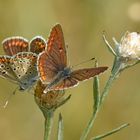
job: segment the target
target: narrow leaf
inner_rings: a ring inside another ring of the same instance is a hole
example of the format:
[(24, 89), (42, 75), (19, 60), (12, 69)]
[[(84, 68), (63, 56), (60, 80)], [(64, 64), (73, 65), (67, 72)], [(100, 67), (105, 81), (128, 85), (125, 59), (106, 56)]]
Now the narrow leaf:
[(104, 134), (97, 136), (93, 138), (90, 139), (92, 140), (99, 140), (111, 135), (119, 131), (128, 126), (130, 125), (128, 124), (124, 124), (119, 127), (108, 132)]
[(63, 134), (64, 130), (63, 121), (61, 113), (59, 115), (58, 128), (58, 140), (63, 140)]
[[(94, 111), (97, 110), (98, 106), (100, 103), (100, 96), (99, 83), (99, 79), (98, 75), (94, 77), (93, 86), (93, 92), (94, 104), (94, 108), (93, 106)], [(96, 60), (95, 65), (95, 67), (98, 67), (98, 64)]]

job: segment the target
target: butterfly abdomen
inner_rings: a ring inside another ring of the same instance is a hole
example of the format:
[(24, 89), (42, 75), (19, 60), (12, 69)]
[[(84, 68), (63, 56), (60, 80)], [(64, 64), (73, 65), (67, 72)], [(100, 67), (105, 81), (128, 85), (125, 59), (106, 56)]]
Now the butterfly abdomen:
[(48, 92), (49, 90), (54, 88), (53, 87), (60, 83), (60, 82), (70, 76), (71, 71), (70, 68), (67, 67), (63, 70), (58, 72), (58, 73), (54, 78), (52, 81), (53, 82), (50, 82), (47, 86), (47, 87)]

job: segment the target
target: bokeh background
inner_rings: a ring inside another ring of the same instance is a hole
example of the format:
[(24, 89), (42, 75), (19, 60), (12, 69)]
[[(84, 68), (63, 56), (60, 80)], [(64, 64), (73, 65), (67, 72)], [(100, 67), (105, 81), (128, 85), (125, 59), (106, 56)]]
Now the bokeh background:
[[(7, 37), (14, 36), (22, 36), (30, 40), (33, 36), (40, 35), (47, 39), (50, 30), (53, 25), (59, 22), (62, 26), (65, 38), (66, 44), (68, 44), (68, 54), (70, 65), (74, 65), (91, 58), (96, 57), (99, 61), (99, 65), (106, 65), (111, 68), (113, 61), (113, 56), (108, 51), (102, 39), (102, 31), (106, 30), (106, 34), (109, 41), (113, 45), (112, 39), (113, 35), (119, 41), (121, 37), (127, 30), (132, 31), (140, 31), (140, 1), (138, 0), (94, 0), (0, 0), (0, 42)], [(130, 123), (131, 125), (118, 133), (106, 138), (106, 140), (140, 140), (140, 108), (139, 110), (140, 102), (140, 86), (139, 88), (140, 78), (139, 73), (140, 65), (136, 65), (136, 66), (126, 70), (121, 75), (115, 82), (96, 120), (95, 125), (88, 138), (108, 131), (124, 123)], [(17, 94), (11, 98), (9, 104), (6, 109), (0, 108), (0, 140), (43, 140), (44, 122), (43, 116), (34, 101), (33, 95), (27, 92), (23, 93), (17, 92)], [(58, 113), (61, 112), (64, 120), (64, 136), (65, 140), (78, 140), (91, 115), (93, 102), (92, 99), (92, 80), (80, 84), (78, 87), (67, 90), (66, 94), (72, 94), (72, 97), (70, 101), (62, 107), (56, 111), (54, 119), (54, 129), (52, 133), (52, 140), (56, 139), (56, 133), (58, 117)], [(0, 79), (0, 103), (2, 104), (5, 100), (17, 86), (4, 79)], [(102, 90), (107, 79), (110, 74), (110, 68), (108, 71), (100, 76)], [(79, 67), (92, 67), (95, 63), (91, 62), (82, 65)], [(0, 54), (4, 54), (3, 50), (1, 45)]]

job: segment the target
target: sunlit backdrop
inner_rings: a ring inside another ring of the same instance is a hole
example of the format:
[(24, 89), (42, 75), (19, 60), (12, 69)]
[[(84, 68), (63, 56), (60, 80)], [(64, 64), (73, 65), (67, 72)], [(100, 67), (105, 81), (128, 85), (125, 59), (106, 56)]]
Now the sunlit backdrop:
[[(109, 0), (102, 1), (102, 0), (36, 0), (0, 0), (0, 41), (11, 36), (22, 36), (30, 40), (37, 35), (42, 35), (46, 40), (50, 30), (54, 24), (59, 23), (62, 25), (66, 44), (68, 45), (68, 58), (71, 66), (93, 57), (97, 58), (100, 66), (107, 66), (111, 67), (113, 62), (113, 57), (108, 51), (102, 38), (102, 32), (105, 31), (108, 39), (113, 46), (112, 37), (114, 37), (119, 41), (122, 35), (127, 31), (140, 31), (140, 4), (139, 0), (119, 0), (115, 1)], [(111, 89), (110, 93), (103, 105), (101, 111), (98, 115), (94, 128), (90, 134), (89, 138), (110, 130), (124, 123), (130, 123), (131, 125), (127, 128), (116, 134), (105, 139), (110, 140), (140, 140), (140, 108), (139, 110), (140, 102), (140, 86), (139, 88), (140, 78), (139, 73), (140, 65), (131, 68), (122, 73), (116, 81)], [(33, 90), (29, 93), (27, 92), (23, 93), (17, 92), (17, 94), (11, 98), (6, 109), (0, 108), (0, 140), (43, 140), (44, 122), (43, 116), (34, 101), (33, 94)], [(52, 135), (52, 140), (56, 139), (56, 131), (57, 127), (58, 113), (61, 112), (64, 120), (64, 140), (78, 140), (90, 117), (92, 112), (92, 80), (80, 84), (78, 87), (67, 90), (65, 94), (72, 94), (72, 97), (69, 102), (56, 111), (54, 119), (54, 129)], [(2, 104), (5, 100), (12, 92), (17, 87), (14, 84), (4, 79), (0, 79), (0, 103)], [(108, 71), (100, 76), (101, 84), (101, 90), (102, 90), (110, 73), (110, 68)], [(79, 67), (92, 67), (95, 62), (90, 62)], [(4, 52), (1, 45), (0, 52), (2, 56)]]

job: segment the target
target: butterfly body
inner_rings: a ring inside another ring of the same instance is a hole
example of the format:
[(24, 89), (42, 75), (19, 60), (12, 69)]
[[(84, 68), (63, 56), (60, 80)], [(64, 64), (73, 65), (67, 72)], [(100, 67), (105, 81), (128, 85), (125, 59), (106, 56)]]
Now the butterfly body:
[(60, 24), (58, 24), (53, 27), (47, 42), (47, 49), (41, 53), (40, 54), (38, 58), (38, 63), (37, 65), (40, 78), (40, 79), (42, 82), (42, 83), (47, 85), (45, 89), (44, 88), (44, 93), (47, 93), (48, 91), (55, 90), (62, 90), (73, 87), (79, 84), (80, 81), (84, 81), (89, 79), (105, 71), (108, 67), (107, 67), (87, 68), (75, 70), (71, 70), (68, 66), (67, 68), (67, 58), (65, 44), (62, 29)]
[(71, 72), (71, 69), (69, 67), (65, 67), (67, 68), (63, 68), (65, 69), (58, 72), (58, 73), (50, 83), (48, 84), (47, 85), (46, 91), (48, 92), (49, 90), (53, 88), (53, 86), (55, 86), (65, 79), (69, 77)]

